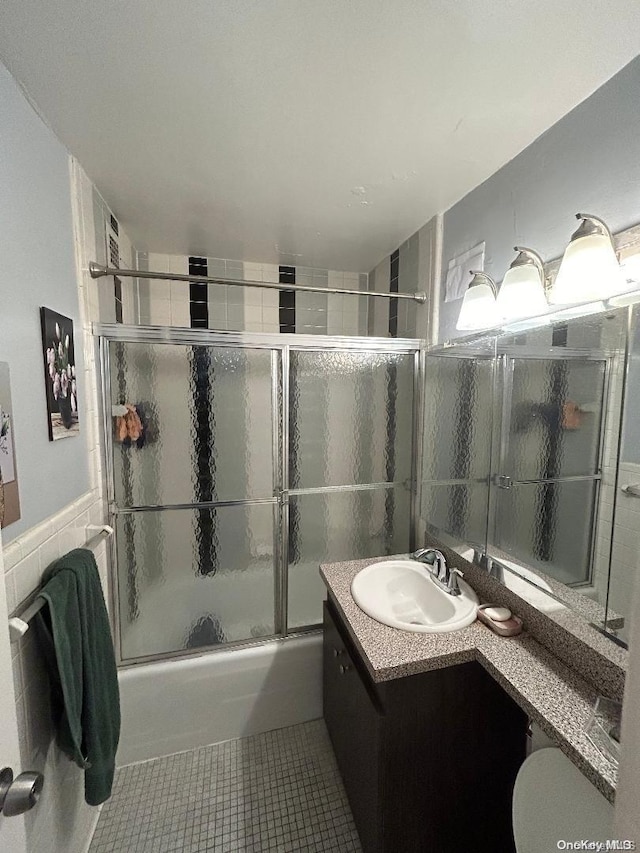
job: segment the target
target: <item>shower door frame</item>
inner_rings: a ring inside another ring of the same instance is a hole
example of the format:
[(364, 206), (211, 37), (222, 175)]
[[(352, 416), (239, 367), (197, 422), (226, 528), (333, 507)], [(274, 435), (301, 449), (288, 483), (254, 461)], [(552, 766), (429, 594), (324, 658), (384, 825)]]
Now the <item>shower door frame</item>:
[[(207, 502), (206, 508), (235, 505), (272, 504), (274, 512), (274, 633), (266, 636), (136, 657), (122, 658), (120, 623), (120, 604), (116, 533), (109, 538), (110, 570), (108, 574), (110, 609), (118, 666), (122, 668), (148, 663), (252, 646), (318, 632), (323, 626), (319, 623), (288, 630), (289, 510), (289, 495), (317, 492), (349, 492), (366, 489), (387, 489), (405, 485), (397, 482), (322, 487), (313, 489), (289, 489), (289, 387), (291, 351), (399, 353), (413, 354), (413, 384), (411, 453), (409, 549), (414, 550), (419, 520), (419, 501), (422, 441), (424, 359), (427, 343), (419, 339), (350, 337), (269, 333), (233, 332), (158, 326), (128, 326), (120, 324), (93, 324), (92, 331), (95, 338), (98, 379), (99, 413), (102, 426), (103, 495), (109, 522), (116, 529), (115, 520), (123, 511), (116, 505), (114, 480), (110, 346), (112, 342), (162, 344), (247, 349), (265, 349), (271, 351), (272, 447), (273, 499), (221, 501)], [(159, 511), (205, 507), (200, 504), (149, 506), (149, 510)], [(139, 508), (128, 511), (146, 511)]]

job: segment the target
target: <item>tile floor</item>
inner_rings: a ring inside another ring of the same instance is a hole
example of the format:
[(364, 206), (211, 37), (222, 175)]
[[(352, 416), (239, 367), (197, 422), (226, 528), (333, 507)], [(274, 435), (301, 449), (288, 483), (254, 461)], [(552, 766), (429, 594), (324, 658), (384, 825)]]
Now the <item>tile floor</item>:
[(113, 795), (103, 808), (89, 853), (222, 853), (276, 851), (280, 853), (334, 853), (360, 853), (360, 844), (324, 722), (316, 721), (227, 742), (123, 768), (117, 772)]

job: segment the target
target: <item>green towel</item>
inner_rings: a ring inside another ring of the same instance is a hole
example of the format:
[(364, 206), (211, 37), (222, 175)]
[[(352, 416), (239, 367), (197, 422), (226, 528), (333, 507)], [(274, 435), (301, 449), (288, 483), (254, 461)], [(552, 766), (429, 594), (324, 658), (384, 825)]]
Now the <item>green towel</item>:
[(52, 709), (57, 730), (57, 744), (77, 765), (85, 770), (85, 800), (90, 805), (98, 805), (110, 798), (115, 768), (115, 758), (120, 732), (120, 710), (116, 663), (109, 622), (94, 554), (86, 549), (75, 549), (46, 569), (39, 595), (49, 604), (41, 610), (40, 635), (48, 661), (51, 686)]

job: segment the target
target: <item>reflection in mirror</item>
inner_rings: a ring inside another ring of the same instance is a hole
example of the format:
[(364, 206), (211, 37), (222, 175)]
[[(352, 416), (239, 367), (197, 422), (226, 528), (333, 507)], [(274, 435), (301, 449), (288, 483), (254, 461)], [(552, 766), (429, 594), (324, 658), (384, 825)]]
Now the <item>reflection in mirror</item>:
[(627, 375), (624, 393), (622, 439), (619, 456), (618, 475), (615, 491), (612, 491), (607, 508), (613, 519), (612, 541), (607, 606), (607, 614), (618, 613), (625, 619), (618, 635), (628, 643), (630, 626), (629, 619), (636, 578), (640, 570), (640, 306), (636, 304), (631, 311)]
[[(578, 616), (613, 633), (622, 626), (624, 611), (613, 606), (615, 598), (609, 572), (625, 363), (628, 309), (619, 309), (530, 330), (433, 350), (427, 353), (421, 511), (427, 532), (469, 557), (471, 547), (488, 555), (487, 568), (518, 595), (565, 624)], [(610, 598), (608, 615), (606, 610), (608, 588)]]
[[(626, 339), (626, 310), (575, 319), (515, 336), (500, 336), (497, 341), (496, 418), (501, 427), (495, 430), (487, 549), (490, 554), (509, 556), (540, 574), (549, 583), (558, 582), (590, 599), (599, 607), (587, 607), (592, 620), (604, 624), (612, 516), (605, 505), (611, 498), (615, 480), (620, 418), (620, 403)], [(556, 584), (557, 592), (568, 594)]]

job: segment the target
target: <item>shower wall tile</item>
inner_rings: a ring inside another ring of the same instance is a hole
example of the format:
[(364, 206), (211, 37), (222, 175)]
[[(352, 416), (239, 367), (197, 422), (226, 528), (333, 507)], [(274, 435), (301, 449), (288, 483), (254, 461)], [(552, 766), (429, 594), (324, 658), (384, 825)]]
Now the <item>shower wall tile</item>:
[[(422, 304), (406, 300), (388, 300), (376, 299), (370, 300), (368, 319), (368, 334), (377, 337), (388, 337), (393, 330), (393, 336), (435, 340), (432, 320), (430, 299), (438, 273), (439, 256), (440, 252), (437, 222), (434, 218), (400, 245), (396, 251), (386, 256), (369, 274), (369, 290), (388, 293), (396, 290), (400, 293), (426, 292), (428, 296), (427, 302)], [(393, 277), (391, 274), (393, 257)]]
[[(208, 284), (207, 291), (208, 329), (224, 331), (230, 330), (273, 333), (280, 332), (279, 290), (254, 287), (237, 287), (221, 284)], [(294, 319), (295, 330), (298, 334), (364, 336), (369, 333), (369, 299), (356, 296), (296, 291)], [(155, 281), (142, 278), (136, 281), (137, 309), (131, 322), (150, 325), (190, 327), (189, 284), (185, 282)], [(280, 282), (279, 265), (217, 258), (206, 258), (208, 276), (248, 281)], [(303, 286), (318, 288), (336, 287), (368, 292), (369, 276), (365, 273), (325, 270), (301, 266), (295, 268), (295, 283)], [(187, 256), (137, 252), (137, 269), (189, 275), (189, 265)]]
[[(368, 328), (368, 335), (376, 337), (387, 337), (389, 328), (389, 300), (372, 298), (369, 301)], [(390, 260), (388, 256), (369, 274), (369, 289), (376, 292), (390, 293)]]
[[(88, 240), (92, 252), (88, 260), (123, 269), (136, 268), (135, 252), (121, 224), (113, 214), (100, 194), (87, 178), (77, 179), (77, 168), (74, 175), (76, 198), (76, 227), (82, 231), (81, 238), (84, 250)], [(92, 321), (131, 323), (136, 318), (136, 279), (122, 278), (117, 281), (112, 278), (91, 280), (91, 286), (88, 290), (90, 302), (88, 316)]]

